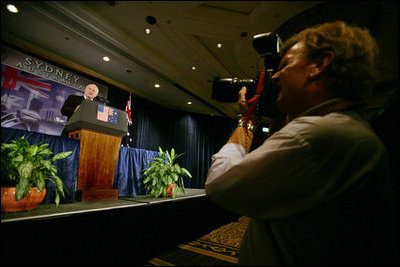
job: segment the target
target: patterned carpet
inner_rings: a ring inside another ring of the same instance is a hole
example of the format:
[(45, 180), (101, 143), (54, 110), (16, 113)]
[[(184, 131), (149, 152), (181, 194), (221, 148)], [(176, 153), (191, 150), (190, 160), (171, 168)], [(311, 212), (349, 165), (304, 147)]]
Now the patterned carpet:
[(167, 250), (152, 258), (148, 262), (145, 266), (234, 266), (238, 265), (238, 256), (240, 243), (243, 235), (248, 223), (249, 219), (248, 217), (240, 217), (238, 221), (230, 223), (218, 228), (203, 236), (197, 239), (187, 243), (179, 245), (175, 248)]

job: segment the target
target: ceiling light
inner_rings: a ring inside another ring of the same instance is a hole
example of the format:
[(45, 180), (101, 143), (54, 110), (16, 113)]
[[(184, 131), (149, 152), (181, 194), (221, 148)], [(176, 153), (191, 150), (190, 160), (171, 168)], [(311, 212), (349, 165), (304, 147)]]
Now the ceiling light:
[(19, 12), (16, 6), (12, 4), (9, 4), (6, 6), (8, 11), (13, 13), (17, 13)]
[(150, 28), (146, 28), (145, 30), (145, 34), (150, 35), (151, 33), (151, 29)]
[(192, 70), (196, 70), (196, 67), (194, 66), (192, 66)]
[(159, 88), (160, 86), (160, 84), (155, 84), (154, 87)]
[(106, 62), (110, 61), (110, 58), (106, 56), (104, 56), (103, 59), (103, 61), (107, 61)]
[(222, 46), (221, 42), (220, 44), (219, 42), (217, 45), (218, 48), (221, 48)]
[(190, 105), (193, 103), (189, 101), (188, 100), (187, 104)]

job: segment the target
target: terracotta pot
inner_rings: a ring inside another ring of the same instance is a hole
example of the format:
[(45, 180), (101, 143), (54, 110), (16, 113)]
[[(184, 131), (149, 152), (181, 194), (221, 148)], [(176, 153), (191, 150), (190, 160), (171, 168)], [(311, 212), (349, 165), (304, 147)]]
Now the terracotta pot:
[(176, 184), (172, 184), (168, 186), (166, 197), (171, 197), (172, 195), (172, 190), (175, 185)]
[(15, 200), (15, 193), (16, 187), (1, 187), (1, 211), (3, 212), (20, 211), (24, 211), (31, 210), (37, 207), (44, 199), (46, 195), (46, 187), (41, 193), (37, 187), (32, 187), (27, 195), (22, 199), (18, 201)]

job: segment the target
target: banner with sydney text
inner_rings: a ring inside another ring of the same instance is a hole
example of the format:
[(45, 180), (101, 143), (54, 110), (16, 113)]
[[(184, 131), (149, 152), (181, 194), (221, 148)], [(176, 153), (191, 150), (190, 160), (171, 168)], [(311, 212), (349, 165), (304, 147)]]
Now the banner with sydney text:
[[(2, 45), (1, 48), (1, 127), (13, 128), (53, 135), (61, 135), (68, 117), (62, 115), (60, 110), (68, 96), (73, 94), (78, 95), (83, 95), (83, 91), (87, 84), (95, 82), (65, 70), (59, 67)], [(99, 95), (107, 99), (108, 91), (108, 87), (96, 83), (99, 88)]]
[(53, 135), (61, 135), (68, 117), (61, 115), (60, 110), (66, 99), (70, 94), (83, 95), (82, 91), (61, 84), (2, 64), (1, 67), (1, 127), (20, 129), (35, 132)]

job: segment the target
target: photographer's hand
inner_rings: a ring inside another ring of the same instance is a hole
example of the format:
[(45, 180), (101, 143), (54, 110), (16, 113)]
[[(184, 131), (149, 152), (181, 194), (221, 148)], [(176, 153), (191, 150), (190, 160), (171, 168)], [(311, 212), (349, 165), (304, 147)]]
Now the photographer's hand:
[(238, 95), (238, 102), (240, 111), (242, 115), (242, 116), (246, 116), (248, 109), (248, 105), (246, 101), (246, 97), (247, 89), (244, 85), (239, 92)]

